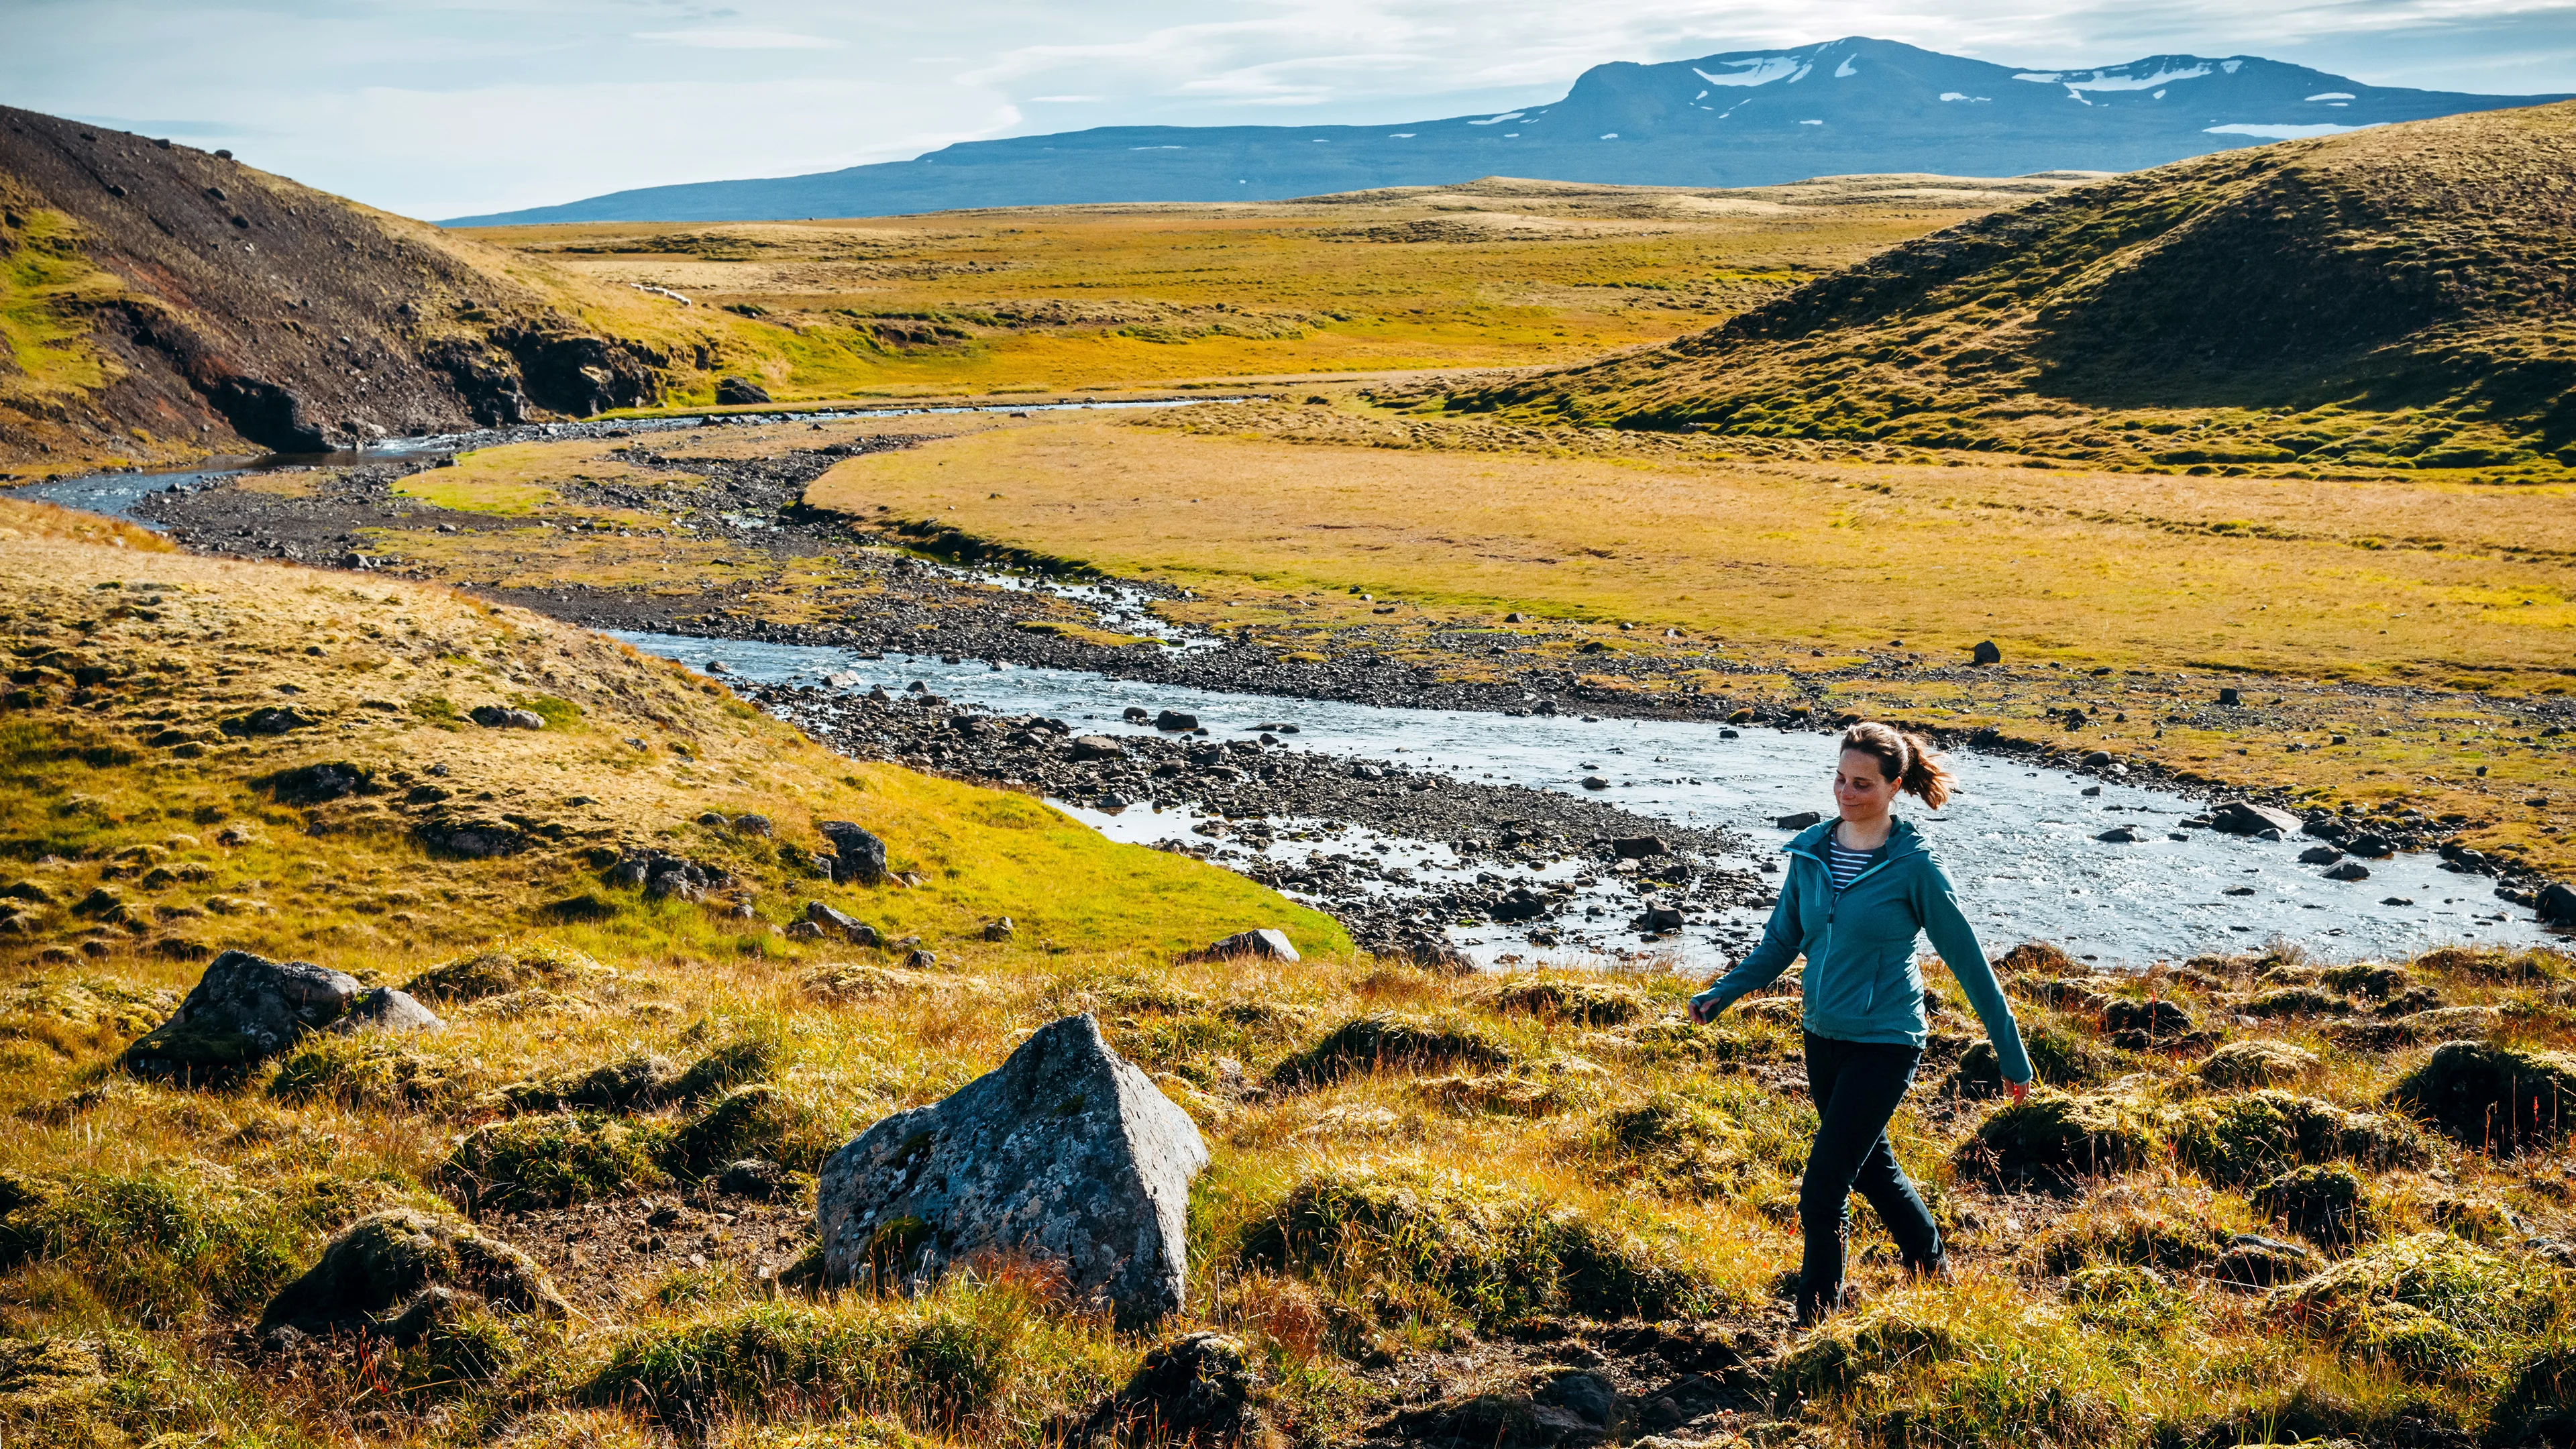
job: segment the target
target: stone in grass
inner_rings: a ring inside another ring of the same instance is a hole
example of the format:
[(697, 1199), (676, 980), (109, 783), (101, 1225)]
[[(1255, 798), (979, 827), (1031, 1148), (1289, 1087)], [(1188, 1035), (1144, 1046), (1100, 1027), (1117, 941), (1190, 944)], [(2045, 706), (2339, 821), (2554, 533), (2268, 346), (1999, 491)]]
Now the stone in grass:
[(1293, 963), (1302, 960), (1301, 956), (1283, 932), (1270, 928), (1261, 928), (1237, 933), (1217, 941), (1185, 958), (1196, 960), (1215, 960), (1245, 958), (1267, 959)]
[(2052, 1090), (2035, 1093), (2027, 1100), (1993, 1111), (1955, 1158), (1961, 1171), (1972, 1179), (2007, 1187), (2024, 1187), (2055, 1193), (2071, 1192), (2084, 1177), (2115, 1174), (2146, 1164), (2157, 1146), (2134, 1103), (2107, 1095), (2067, 1095)]
[(469, 716), (475, 724), (487, 728), (503, 728), (539, 730), (546, 726), (543, 717), (530, 710), (487, 704), (475, 707)]
[(264, 1310), (257, 1329), (273, 1347), (288, 1344), (297, 1336), (347, 1331), (383, 1333), (400, 1339), (407, 1319), (422, 1331), (433, 1314), (417, 1311), (430, 1295), (471, 1295), (498, 1313), (561, 1318), (567, 1306), (538, 1265), (521, 1250), (460, 1220), (410, 1209), (395, 1209), (363, 1217), (331, 1238), (313, 1267), (279, 1292)]
[(727, 376), (720, 379), (716, 387), (715, 401), (718, 406), (750, 406), (770, 403), (772, 399), (765, 389), (748, 379), (740, 376)]
[(2346, 1166), (2331, 1164), (2300, 1166), (2261, 1184), (2251, 1196), (2254, 1207), (2307, 1239), (2332, 1249), (2342, 1249), (2378, 1234), (2378, 1220), (2365, 1195), (2360, 1179)]
[(2576, 1125), (2576, 1055), (2518, 1048), (2483, 1041), (2457, 1040), (2441, 1044), (2423, 1065), (2401, 1079), (2387, 1097), (2392, 1106), (2433, 1125), (2457, 1141), (2504, 1155), (2526, 1146), (2543, 1146), (2564, 1139)]
[(838, 881), (873, 884), (885, 879), (887, 871), (887, 849), (879, 838), (851, 821), (821, 821), (815, 827), (833, 846), (835, 858), (833, 878)]
[(1257, 1441), (1262, 1437), (1258, 1412), (1251, 1398), (1259, 1380), (1240, 1341), (1215, 1331), (1195, 1332), (1151, 1349), (1123, 1389), (1100, 1402), (1062, 1441), (1069, 1446), (1103, 1443), (1163, 1443), (1212, 1444)]
[(2239, 1234), (2232, 1238), (2229, 1246), (2209, 1264), (2212, 1276), (2220, 1285), (2242, 1291), (2254, 1291), (2305, 1278), (2320, 1265), (2318, 1254), (2303, 1246), (2251, 1234)]
[(128, 1069), (142, 1074), (208, 1080), (234, 1077), (318, 1031), (420, 1030), (440, 1028), (442, 1022), (408, 994), (386, 988), (365, 989), (351, 976), (306, 962), (276, 962), (237, 950), (218, 955), (170, 1019), (131, 1045), (121, 1060)]
[(930, 1286), (953, 1262), (987, 1252), (1018, 1253), (1058, 1263), (1075, 1293), (1107, 1305), (1123, 1325), (1145, 1324), (1181, 1307), (1186, 1285), (1187, 1190), (1210, 1156), (1193, 1122), (1138, 1069), (1110, 1050), (1091, 1015), (1060, 1018), (1037, 1031), (998, 1068), (936, 1105), (889, 1116), (829, 1157), (819, 1173), (818, 1223), (827, 1282), (869, 1282), (914, 1293)]

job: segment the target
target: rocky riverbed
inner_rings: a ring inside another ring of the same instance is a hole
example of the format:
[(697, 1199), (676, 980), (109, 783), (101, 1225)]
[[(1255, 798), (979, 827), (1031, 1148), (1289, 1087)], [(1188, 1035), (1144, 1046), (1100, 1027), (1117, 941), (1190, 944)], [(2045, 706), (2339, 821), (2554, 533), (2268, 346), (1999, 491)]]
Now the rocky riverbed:
[[(1105, 811), (1184, 809), (1199, 817), (1195, 842), (1164, 847), (1216, 859), (1331, 911), (1366, 949), (1455, 965), (1464, 961), (1443, 930), (1451, 922), (1509, 924), (1537, 946), (1638, 951), (1728, 908), (1768, 905), (1770, 893), (1760, 872), (1717, 865), (1714, 857), (1744, 851), (1741, 839), (1642, 817), (1605, 802), (1522, 787), (1488, 785), (1381, 761), (1295, 750), (1296, 726), (1281, 722), (1248, 738), (1218, 739), (1187, 714), (1161, 712), (1158, 735), (1081, 733), (1064, 721), (1039, 715), (1006, 716), (957, 705), (925, 689), (848, 694), (830, 688), (771, 686), (750, 696), (843, 752), (1038, 793)], [(1442, 852), (1435, 865), (1388, 862), (1384, 842), (1331, 848), (1348, 836), (1434, 843)], [(1283, 837), (1315, 846), (1293, 862), (1261, 854)]]

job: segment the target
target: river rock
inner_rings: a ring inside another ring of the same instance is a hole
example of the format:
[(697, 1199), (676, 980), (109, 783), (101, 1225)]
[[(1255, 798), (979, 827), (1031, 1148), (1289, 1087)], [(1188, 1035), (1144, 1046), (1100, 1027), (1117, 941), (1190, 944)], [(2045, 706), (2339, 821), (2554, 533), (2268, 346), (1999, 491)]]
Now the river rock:
[(2300, 863), (2315, 865), (2331, 865), (2343, 859), (2343, 852), (2338, 848), (2320, 845), (2308, 848), (2302, 851), (2299, 857)]
[(1669, 843), (1657, 836), (1613, 838), (1610, 843), (1614, 855), (1622, 859), (1640, 859), (1671, 854)]
[(2095, 840), (2108, 843), (2136, 843), (2142, 839), (2141, 835), (2129, 826), (2116, 826), (2095, 835)]
[(1223, 959), (1249, 957), (1291, 962), (1300, 962), (1301, 956), (1283, 932), (1268, 927), (1238, 933), (1217, 941), (1193, 955), (1193, 959)]
[(1113, 737), (1098, 735), (1077, 736), (1071, 743), (1071, 755), (1077, 761), (1092, 761), (1122, 759), (1127, 755), (1124, 746)]
[(765, 389), (746, 378), (738, 376), (726, 376), (719, 380), (715, 394), (715, 403), (720, 406), (745, 406), (771, 403), (772, 399)]
[(1776, 817), (1772, 822), (1775, 828), (1793, 831), (1802, 831), (1821, 822), (1822, 817), (1818, 812), (1807, 811)]
[(1196, 715), (1169, 709), (1163, 709), (1154, 718), (1154, 726), (1160, 730), (1178, 732), (1194, 731), (1200, 727)]
[[(243, 951), (227, 950), (216, 958), (170, 1019), (128, 1047), (121, 1060), (131, 1071), (192, 1078), (232, 1076), (284, 1051), (308, 1034), (333, 1027), (367, 993), (352, 976), (307, 962), (274, 962)], [(382, 997), (399, 997), (415, 1011), (426, 1012), (401, 993), (383, 992)]]
[(836, 880), (869, 884), (875, 883), (885, 878), (887, 857), (885, 846), (879, 838), (851, 821), (821, 821), (815, 827), (832, 845), (837, 859), (833, 875)]
[(2371, 873), (2368, 868), (2355, 861), (2347, 860), (2323, 872), (2324, 878), (2344, 882), (2349, 882), (2367, 879)]
[(2283, 837), (2300, 832), (2303, 822), (2286, 812), (2235, 799), (2216, 806), (2210, 813), (2211, 827), (2223, 832), (2241, 835), (2257, 835), (2266, 830), (2278, 831)]
[(1054, 1261), (1076, 1294), (1109, 1306), (1122, 1326), (1143, 1325), (1179, 1308), (1185, 1299), (1188, 1188), (1210, 1157), (1194, 1123), (1139, 1070), (1109, 1049), (1093, 1017), (1087, 1014), (1058, 1019), (1037, 1031), (999, 1067), (938, 1104), (886, 1117), (826, 1160), (819, 1175), (818, 1225), (827, 1282), (872, 1282), (912, 1293), (928, 1288), (953, 1261), (988, 1252), (1014, 1252)]
[(2536, 913), (2542, 921), (2555, 924), (2576, 924), (2576, 890), (2562, 882), (2550, 882), (2538, 893), (2535, 903)]

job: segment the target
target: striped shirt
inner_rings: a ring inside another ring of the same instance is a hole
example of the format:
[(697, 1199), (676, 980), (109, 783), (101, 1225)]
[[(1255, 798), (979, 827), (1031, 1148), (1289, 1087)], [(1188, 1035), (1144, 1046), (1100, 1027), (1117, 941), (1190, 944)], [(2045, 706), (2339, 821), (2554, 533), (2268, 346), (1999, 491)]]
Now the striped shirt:
[(1826, 843), (1828, 868), (1834, 890), (1838, 893), (1849, 887), (1857, 877), (1867, 869), (1876, 852), (1867, 850), (1853, 850), (1840, 845), (1838, 832), (1829, 833)]

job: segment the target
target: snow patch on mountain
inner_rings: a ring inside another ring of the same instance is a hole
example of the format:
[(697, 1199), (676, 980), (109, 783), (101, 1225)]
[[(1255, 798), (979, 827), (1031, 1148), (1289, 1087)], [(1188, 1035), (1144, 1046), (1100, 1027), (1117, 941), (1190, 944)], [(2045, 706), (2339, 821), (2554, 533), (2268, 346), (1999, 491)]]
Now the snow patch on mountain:
[(1692, 67), (1693, 73), (1712, 86), (1758, 86), (1793, 74), (1802, 75), (1807, 67), (1802, 58), (1792, 55), (1774, 55), (1719, 62), (1723, 64), (1744, 67), (1744, 69), (1722, 75)]
[(2364, 126), (2324, 123), (2304, 124), (2230, 123), (2204, 128), (2205, 134), (2222, 135), (2240, 135), (2270, 140), (2298, 139), (2339, 134), (2371, 128)]

